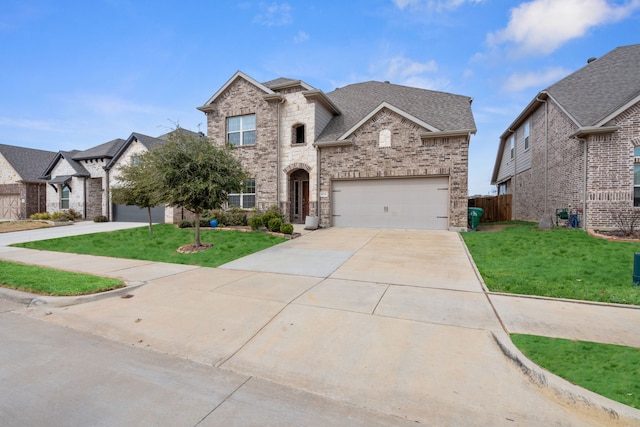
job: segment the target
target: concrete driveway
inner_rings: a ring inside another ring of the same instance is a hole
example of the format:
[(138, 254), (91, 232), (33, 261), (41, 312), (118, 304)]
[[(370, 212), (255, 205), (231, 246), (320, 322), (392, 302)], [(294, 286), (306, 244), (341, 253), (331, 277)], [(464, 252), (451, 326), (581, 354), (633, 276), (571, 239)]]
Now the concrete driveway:
[[(96, 271), (130, 280), (146, 280), (148, 284), (131, 291), (128, 298), (109, 298), (69, 307), (34, 306), (18, 311), (25, 315), (136, 346), (180, 357), (364, 409), (428, 425), (627, 425), (640, 423), (640, 412), (573, 386), (533, 365), (514, 348), (483, 287), (458, 233), (429, 231), (401, 231), (334, 228), (315, 232), (215, 269), (179, 266), (173, 269), (153, 263), (122, 261), (99, 257), (83, 258), (74, 270)], [(0, 258), (36, 260), (38, 252), (6, 247), (0, 249)], [(219, 423), (222, 413), (212, 412), (202, 425)], [(69, 267), (69, 255), (41, 263), (54, 266), (59, 262)]]

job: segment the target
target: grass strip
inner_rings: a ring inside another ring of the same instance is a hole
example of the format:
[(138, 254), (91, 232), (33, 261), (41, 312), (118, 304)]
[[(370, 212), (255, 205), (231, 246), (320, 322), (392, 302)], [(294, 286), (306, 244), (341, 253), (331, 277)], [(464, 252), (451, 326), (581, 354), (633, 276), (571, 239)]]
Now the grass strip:
[(596, 238), (579, 229), (555, 228), (551, 230), (539, 230), (535, 223), (511, 225), (498, 232), (474, 232), (461, 234), (487, 286), (491, 291), (613, 303), (640, 305), (640, 287), (632, 284), (634, 252), (640, 252), (640, 243), (613, 241)]
[(42, 295), (65, 296), (85, 295), (120, 288), (125, 285), (122, 280), (64, 271), (48, 268), (4, 261), (0, 261), (0, 286)]
[(214, 245), (209, 249), (198, 253), (184, 254), (176, 252), (179, 247), (194, 242), (194, 229), (180, 229), (170, 224), (153, 225), (153, 234), (149, 233), (147, 227), (136, 228), (38, 241), (24, 243), (13, 245), (25, 248), (72, 253), (96, 255), (131, 259), (215, 267), (286, 241), (286, 239), (261, 232), (224, 231), (207, 228), (201, 229), (201, 241)]
[(636, 348), (614, 345), (528, 335), (514, 334), (511, 337), (515, 345), (532, 361), (551, 372), (577, 385), (601, 395), (635, 408), (640, 409), (640, 350)]

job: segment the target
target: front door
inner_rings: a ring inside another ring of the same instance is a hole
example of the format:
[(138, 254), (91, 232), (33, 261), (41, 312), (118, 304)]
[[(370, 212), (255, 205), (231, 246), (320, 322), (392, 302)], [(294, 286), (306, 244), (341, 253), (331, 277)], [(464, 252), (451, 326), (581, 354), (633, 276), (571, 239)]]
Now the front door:
[(298, 169), (290, 174), (290, 189), (289, 196), (290, 210), (289, 210), (291, 222), (296, 223), (304, 223), (309, 213), (309, 201), (310, 195), (309, 178), (309, 174), (306, 170)]

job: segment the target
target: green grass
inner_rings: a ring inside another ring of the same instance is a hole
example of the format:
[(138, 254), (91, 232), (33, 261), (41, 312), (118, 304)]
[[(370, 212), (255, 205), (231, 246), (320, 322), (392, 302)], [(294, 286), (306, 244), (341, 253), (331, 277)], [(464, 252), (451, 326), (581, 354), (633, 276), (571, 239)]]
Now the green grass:
[(201, 241), (214, 244), (211, 248), (199, 253), (183, 254), (176, 251), (178, 247), (194, 242), (194, 229), (180, 229), (171, 224), (154, 225), (153, 234), (149, 234), (147, 227), (137, 228), (23, 243), (14, 246), (35, 249), (82, 254), (86, 254), (161, 262), (196, 265), (207, 267), (215, 267), (280, 243), (286, 239), (259, 232), (222, 231), (205, 228), (201, 229)]
[(122, 280), (69, 272), (59, 270), (16, 263), (0, 261), (0, 286), (38, 294), (60, 296), (81, 295), (101, 292), (125, 286)]
[(640, 243), (630, 242), (617, 242), (596, 238), (581, 230), (558, 228), (551, 230), (539, 230), (536, 224), (517, 224), (496, 232), (474, 232), (461, 234), (487, 286), (491, 291), (613, 303), (640, 305), (640, 287), (632, 284), (634, 252), (640, 252)]
[(514, 334), (512, 338), (513, 342), (527, 357), (540, 366), (575, 384), (616, 401), (640, 409), (640, 349), (622, 346), (535, 336)]

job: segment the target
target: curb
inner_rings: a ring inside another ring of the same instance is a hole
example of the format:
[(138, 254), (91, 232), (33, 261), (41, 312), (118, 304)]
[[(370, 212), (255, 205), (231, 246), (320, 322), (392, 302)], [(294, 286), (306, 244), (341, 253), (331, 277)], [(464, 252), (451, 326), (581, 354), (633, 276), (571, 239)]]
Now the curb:
[(537, 388), (542, 394), (547, 395), (567, 410), (579, 414), (584, 414), (591, 420), (602, 422), (605, 425), (619, 425), (624, 426), (640, 424), (640, 410), (623, 404), (576, 385), (538, 366), (529, 359), (513, 344), (508, 335), (501, 337), (491, 331), (492, 337), (502, 353), (525, 377), (527, 381)]
[(49, 296), (33, 294), (27, 292), (4, 288), (0, 288), (0, 298), (13, 302), (25, 305), (29, 307), (34, 306), (38, 306), (65, 307), (103, 299), (118, 296), (123, 296), (143, 285), (147, 283), (143, 281), (137, 282), (125, 282), (125, 287), (120, 288), (95, 294), (71, 296)]

